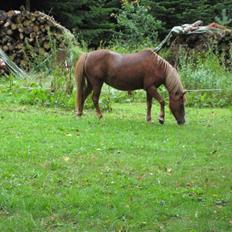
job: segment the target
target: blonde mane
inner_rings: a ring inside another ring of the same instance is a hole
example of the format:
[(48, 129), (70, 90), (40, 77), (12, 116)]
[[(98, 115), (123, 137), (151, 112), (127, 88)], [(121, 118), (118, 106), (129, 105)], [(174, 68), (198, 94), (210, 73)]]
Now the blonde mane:
[(154, 52), (153, 52), (157, 58), (157, 61), (161, 67), (165, 70), (165, 85), (169, 93), (170, 94), (174, 94), (178, 92), (181, 93), (184, 91), (179, 75), (174, 67), (161, 57), (157, 54)]
[(172, 67), (168, 69), (167, 72), (165, 83), (166, 86), (169, 93), (170, 94), (181, 93), (185, 92), (184, 91), (182, 84), (180, 80), (180, 78), (175, 68), (171, 66)]

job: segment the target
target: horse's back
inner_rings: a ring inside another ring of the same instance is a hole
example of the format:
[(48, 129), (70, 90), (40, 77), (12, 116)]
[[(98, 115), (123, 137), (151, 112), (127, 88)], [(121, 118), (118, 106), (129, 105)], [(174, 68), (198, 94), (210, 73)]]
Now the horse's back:
[(98, 50), (88, 53), (86, 65), (87, 71), (91, 72), (92, 74), (96, 73), (94, 74), (105, 72), (105, 74), (109, 75), (117, 71), (128, 69), (135, 70), (133, 71), (137, 72), (136, 68), (141, 70), (141, 66), (142, 66), (147, 63), (147, 61), (151, 55), (151, 50), (145, 50), (137, 53), (131, 54), (119, 54), (119, 53), (108, 50)]
[(150, 50), (144, 50), (138, 53), (121, 55), (121, 54), (107, 50), (99, 50), (88, 53), (86, 61), (86, 72), (87, 76), (91, 82), (96, 82), (97, 80), (105, 82), (115, 88), (122, 90), (129, 90), (142, 89), (151, 84), (155, 83), (154, 76), (155, 71), (154, 60), (154, 53)]
[[(95, 50), (97, 51), (92, 51), (88, 53), (86, 61), (85, 69), (87, 74), (87, 76), (91, 77), (92, 76), (100, 76), (98, 77), (104, 76), (108, 68), (109, 64), (108, 65), (110, 57), (112, 56), (110, 51), (108, 50)], [(120, 56), (120, 54), (116, 53), (118, 56)]]
[(131, 54), (120, 54), (116, 52), (109, 50), (102, 49), (100, 50), (92, 51), (88, 53), (88, 59), (90, 60), (94, 60), (95, 62), (98, 60), (104, 60), (104, 59), (117, 61), (122, 60), (125, 62), (127, 61), (128, 62), (142, 61), (147, 57), (149, 57), (154, 54), (153, 53), (152, 50), (148, 49), (135, 53)]

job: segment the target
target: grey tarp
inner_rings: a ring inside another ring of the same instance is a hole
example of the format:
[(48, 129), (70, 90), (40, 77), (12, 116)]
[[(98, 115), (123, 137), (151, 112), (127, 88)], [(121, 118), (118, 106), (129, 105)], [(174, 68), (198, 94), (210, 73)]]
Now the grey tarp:
[(218, 28), (211, 28), (207, 26), (201, 26), (201, 24), (199, 23), (203, 22), (199, 20), (193, 24), (185, 24), (181, 26), (177, 26), (173, 27), (166, 37), (161, 42), (158, 46), (154, 48), (155, 53), (156, 52), (159, 52), (161, 49), (167, 45), (169, 46), (170, 44), (177, 35), (184, 34), (189, 35), (193, 34), (212, 33), (218, 33), (222, 32), (222, 30)]
[(8, 67), (11, 72), (13, 72), (13, 73), (21, 78), (23, 78), (27, 75), (25, 71), (24, 71), (15, 64), (5, 53), (1, 48), (0, 51), (0, 59), (2, 59), (5, 63), (7, 67)]

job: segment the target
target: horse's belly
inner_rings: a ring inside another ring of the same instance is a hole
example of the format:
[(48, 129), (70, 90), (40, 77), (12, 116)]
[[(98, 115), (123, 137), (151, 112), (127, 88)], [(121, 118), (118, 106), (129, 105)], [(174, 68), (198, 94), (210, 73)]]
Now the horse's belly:
[(131, 90), (142, 89), (143, 87), (143, 79), (141, 78), (120, 77), (114, 76), (116, 77), (110, 77), (106, 78), (105, 83), (119, 90), (123, 90), (126, 91)]

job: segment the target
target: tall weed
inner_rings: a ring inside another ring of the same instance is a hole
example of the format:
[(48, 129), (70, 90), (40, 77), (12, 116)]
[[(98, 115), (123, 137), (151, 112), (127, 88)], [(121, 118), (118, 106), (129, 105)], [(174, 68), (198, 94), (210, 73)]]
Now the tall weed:
[(180, 67), (179, 71), (184, 85), (186, 89), (191, 90), (196, 90), (196, 92), (189, 91), (188, 98), (188, 105), (193, 106), (199, 106), (204, 107), (208, 106), (213, 107), (220, 107), (227, 106), (231, 105), (232, 99), (232, 75), (230, 71), (225, 69), (220, 63), (220, 58), (214, 54), (210, 52), (203, 54), (192, 54), (191, 58), (184, 55), (180, 58)]

